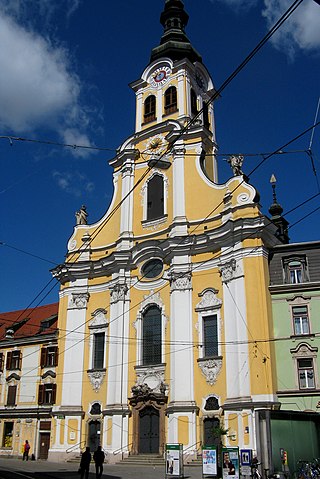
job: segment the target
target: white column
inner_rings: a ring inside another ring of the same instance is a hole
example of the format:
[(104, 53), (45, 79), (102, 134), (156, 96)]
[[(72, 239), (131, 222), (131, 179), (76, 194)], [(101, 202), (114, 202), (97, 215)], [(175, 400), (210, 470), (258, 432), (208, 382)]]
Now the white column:
[(186, 215), (185, 194), (185, 172), (184, 174), (185, 149), (182, 142), (181, 143), (177, 142), (173, 150), (173, 206), (174, 226), (172, 230), (171, 236), (182, 235), (186, 235), (187, 233)]
[(136, 100), (136, 132), (142, 131), (141, 130), (142, 121), (143, 115), (143, 95), (142, 91), (140, 91), (137, 93)]
[(64, 351), (64, 363), (62, 387), (62, 392), (61, 409), (65, 406), (72, 406), (81, 409), (82, 401), (83, 375), (84, 362), (85, 334), (87, 303), (89, 298), (89, 294), (85, 292), (72, 293), (69, 297), (66, 326), (67, 333), (65, 338)]
[(164, 111), (163, 108), (163, 90), (160, 88), (157, 92), (157, 94), (156, 99), (157, 97), (156, 106), (156, 119), (157, 123), (160, 123), (162, 120), (162, 116)]
[[(193, 339), (192, 316), (192, 296), (191, 273), (182, 271), (177, 268), (171, 274), (171, 307), (170, 328), (171, 334), (170, 339), (172, 346), (171, 345), (170, 396), (170, 402), (167, 409), (169, 420), (168, 440), (175, 442), (178, 440), (178, 420), (179, 416), (184, 415), (189, 418), (189, 444), (192, 444), (192, 440), (196, 437), (196, 423), (193, 419), (197, 408), (194, 399)], [(185, 264), (189, 262), (188, 256), (178, 259)]]
[(112, 450), (119, 450), (128, 444), (128, 413), (129, 413), (127, 401), (128, 391), (128, 365), (129, 345), (128, 341), (129, 335), (129, 307), (130, 303), (127, 295), (128, 289), (125, 284), (116, 284), (113, 289), (111, 295), (109, 337), (110, 335), (107, 374), (108, 379), (107, 386), (107, 394), (106, 407), (104, 413), (107, 417), (112, 417)]
[(185, 83), (184, 78), (185, 80), (185, 74), (181, 72), (178, 76), (178, 102), (179, 116), (185, 116), (186, 114), (186, 104)]
[[(124, 200), (121, 206), (120, 232), (120, 236), (128, 238), (128, 237), (132, 236), (133, 220), (133, 193), (129, 194), (133, 187), (134, 183), (134, 162), (133, 158), (127, 158), (125, 161), (121, 171), (122, 175), (122, 198)], [(126, 248), (130, 246), (127, 242), (121, 241), (121, 248)]]
[(231, 372), (226, 376), (227, 386), (227, 400), (232, 401), (232, 398), (247, 398), (251, 396), (250, 385), (250, 365), (248, 345), (248, 330), (246, 308), (245, 285), (245, 281), (243, 273), (242, 260), (237, 260), (233, 259), (221, 267), (221, 272), (223, 285), (224, 317), (225, 335), (227, 343), (226, 348), (226, 370)]

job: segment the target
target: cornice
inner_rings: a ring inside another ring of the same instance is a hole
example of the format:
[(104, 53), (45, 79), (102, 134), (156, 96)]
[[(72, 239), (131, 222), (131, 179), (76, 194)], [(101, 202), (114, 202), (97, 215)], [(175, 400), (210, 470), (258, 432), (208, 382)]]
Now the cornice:
[(59, 332), (58, 330), (54, 333), (49, 334), (51, 335), (37, 335), (25, 337), (14, 339), (4, 339), (0, 341), (1, 349), (10, 348), (12, 348), (18, 346), (28, 346), (32, 345), (37, 344), (43, 345), (44, 343), (48, 343), (52, 341), (57, 342)]
[(283, 293), (292, 294), (298, 294), (304, 292), (320, 291), (320, 282), (305, 282), (307, 283), (291, 284), (290, 284), (269, 285), (269, 290), (271, 294), (285, 294)]
[[(264, 216), (258, 216), (253, 218), (241, 218), (234, 220), (230, 220), (213, 229), (197, 235), (179, 236), (168, 237), (164, 240), (147, 238), (143, 239), (133, 238), (133, 245), (136, 241), (138, 244), (129, 249), (120, 251), (115, 251), (110, 255), (95, 261), (82, 261), (78, 263), (66, 264), (61, 266), (53, 271), (53, 275), (63, 284), (73, 279), (105, 277), (117, 272), (121, 269), (132, 269), (136, 268), (140, 260), (147, 257), (150, 247), (157, 248), (161, 242), (162, 257), (166, 257), (168, 263), (172, 256), (191, 255), (216, 252), (223, 248), (236, 243), (240, 243), (247, 238), (262, 238), (263, 241), (271, 235), (268, 231), (269, 225), (265, 227)], [(263, 245), (261, 245), (262, 251), (257, 249), (256, 253), (252, 252), (250, 256), (260, 255), (263, 250)], [(251, 247), (245, 251), (252, 251)], [(263, 227), (263, 233), (260, 232)], [(170, 226), (174, 227), (175, 223)]]

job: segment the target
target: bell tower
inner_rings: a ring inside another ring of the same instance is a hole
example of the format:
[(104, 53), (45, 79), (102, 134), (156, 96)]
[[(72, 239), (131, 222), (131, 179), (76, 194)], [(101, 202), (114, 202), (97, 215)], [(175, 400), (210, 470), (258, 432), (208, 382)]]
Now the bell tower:
[(160, 18), (161, 23), (164, 29), (159, 45), (153, 48), (151, 52), (150, 62), (143, 72), (140, 79), (130, 84), (136, 95), (136, 121), (135, 130), (137, 134), (146, 130), (152, 136), (152, 129), (159, 131), (160, 125), (164, 125), (169, 120), (177, 120), (182, 128), (188, 125), (193, 118), (197, 116), (196, 121), (190, 126), (189, 131), (198, 129), (201, 139), (202, 166), (208, 176), (212, 181), (217, 182), (217, 170), (214, 155), (217, 149), (215, 134), (214, 109), (213, 102), (207, 103), (215, 91), (212, 80), (202, 60), (201, 56), (192, 45), (185, 32), (189, 17), (181, 0), (167, 0)]

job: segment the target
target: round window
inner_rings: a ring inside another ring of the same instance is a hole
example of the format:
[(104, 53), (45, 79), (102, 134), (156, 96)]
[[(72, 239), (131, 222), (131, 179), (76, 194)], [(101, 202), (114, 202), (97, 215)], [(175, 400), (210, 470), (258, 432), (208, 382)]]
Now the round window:
[(142, 267), (141, 271), (144, 277), (147, 278), (154, 278), (160, 275), (163, 269), (163, 262), (159, 259), (152, 259), (144, 264)]

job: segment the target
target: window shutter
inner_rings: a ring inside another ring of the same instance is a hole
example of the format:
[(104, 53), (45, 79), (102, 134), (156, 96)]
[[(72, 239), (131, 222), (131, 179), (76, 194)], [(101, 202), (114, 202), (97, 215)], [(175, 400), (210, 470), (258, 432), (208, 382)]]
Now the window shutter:
[(7, 405), (13, 406), (16, 405), (16, 394), (17, 386), (15, 385), (13, 386), (9, 386), (8, 388)]
[(56, 384), (52, 384), (52, 404), (55, 404), (56, 400)]
[(21, 369), (22, 363), (22, 351), (19, 351), (19, 360), (18, 369)]
[(11, 363), (12, 353), (11, 351), (7, 353), (6, 365), (6, 369), (11, 369)]
[(3, 372), (4, 366), (4, 354), (2, 353), (0, 353), (0, 372)]
[(43, 404), (44, 402), (44, 397), (45, 385), (41, 384), (39, 385), (38, 396), (38, 404)]
[(59, 347), (55, 346), (54, 362), (54, 366), (58, 366), (58, 356), (59, 356), (58, 352), (58, 348)]
[(41, 357), (40, 362), (41, 368), (45, 367), (47, 363), (47, 350), (46, 348), (42, 348), (41, 351)]

